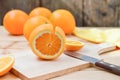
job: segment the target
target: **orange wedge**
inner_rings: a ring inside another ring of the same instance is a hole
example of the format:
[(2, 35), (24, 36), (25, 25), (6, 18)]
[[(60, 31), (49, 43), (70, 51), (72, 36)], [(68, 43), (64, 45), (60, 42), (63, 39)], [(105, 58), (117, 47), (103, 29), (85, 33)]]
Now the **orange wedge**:
[(67, 40), (65, 44), (65, 45), (66, 50), (72, 51), (76, 51), (81, 49), (84, 45), (84, 43), (79, 41), (71, 40)]
[(14, 58), (11, 56), (2, 56), (0, 59), (0, 76), (2, 76), (9, 72), (12, 67), (14, 63)]

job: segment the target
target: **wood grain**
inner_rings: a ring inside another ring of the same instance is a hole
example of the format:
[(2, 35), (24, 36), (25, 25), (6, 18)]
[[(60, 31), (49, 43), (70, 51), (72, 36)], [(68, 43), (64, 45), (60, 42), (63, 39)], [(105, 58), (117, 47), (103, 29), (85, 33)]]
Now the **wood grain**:
[(21, 79), (17, 77), (10, 72), (5, 75), (1, 77), (0, 76), (0, 80), (21, 80)]
[[(8, 35), (8, 33), (6, 31), (3, 27), (0, 27), (0, 32), (1, 36), (0, 40), (1, 44), (0, 42), (1, 47), (0, 50), (0, 56), (8, 54), (13, 55), (17, 58), (18, 58), (17, 62), (19, 61), (23, 64), (18, 64), (21, 65), (25, 64), (25, 63), (29, 65), (29, 64), (25, 62), (27, 60), (28, 62), (30, 58), (31, 59), (37, 59), (35, 55), (31, 54), (34, 56), (30, 57), (29, 58), (29, 54), (28, 56), (23, 53), (24, 54), (20, 54), (22, 50), (23, 51), (27, 49), (28, 49), (27, 42), (25, 44), (25, 38), (24, 40), (23, 36), (15, 37), (16, 36), (12, 37), (11, 36), (13, 35)], [(68, 74), (62, 73), (63, 74), (65, 75), (59, 75), (59, 77), (57, 76), (55, 77), (57, 78), (52, 78), (51, 80), (108, 80), (106, 79), (113, 80), (120, 80), (120, 76), (117, 76), (102, 70), (91, 67), (93, 68), (89, 68), (81, 71), (81, 67), (77, 67), (79, 68), (75, 68), (75, 71), (77, 72), (70, 73)], [(120, 50), (115, 50), (117, 51), (112, 51), (101, 55), (101, 56), (104, 60), (113, 64), (120, 65), (119, 60), (120, 62)], [(0, 80), (23, 80), (19, 78), (14, 75), (10, 72), (9, 73), (1, 77), (0, 76)], [(69, 38), (74, 39), (76, 39), (77, 41), (78, 38), (71, 36), (69, 36)], [(62, 59), (64, 58), (59, 58), (56, 62), (60, 60), (62, 61), (62, 60), (65, 61), (66, 59), (65, 57), (65, 60)], [(24, 61), (22, 61), (21, 57), (27, 59)], [(85, 65), (84, 67), (82, 66), (84, 68), (88, 67), (90, 65)], [(93, 44), (91, 43), (87, 43), (87, 41), (84, 41), (83, 39), (83, 41), (88, 44)], [(70, 63), (69, 66), (71, 63), (72, 60), (66, 62), (69, 63)], [(3, 39), (4, 34), (6, 37), (8, 36), (8, 38), (4, 38)], [(69, 69), (68, 72), (71, 72), (71, 70), (74, 71), (72, 70), (74, 69)], [(57, 73), (58, 74), (56, 75), (61, 74), (61, 72)], [(9, 45), (9, 48), (5, 49), (4, 48), (8, 47)], [(60, 63), (57, 67), (61, 66)], [(13, 44), (13, 42), (16, 42), (16, 41), (18, 42)], [(77, 63), (73, 63), (75, 64), (79, 63), (78, 61)], [(46, 67), (48, 66), (44, 65), (42, 65)], [(49, 73), (50, 76), (48, 77), (51, 77), (51, 73), (50, 75)], [(33, 61), (30, 60), (30, 62), (29, 63)], [(40, 80), (42, 79), (38, 79), (36, 80)], [(24, 46), (23, 48), (21, 47)], [(63, 64), (66, 65), (68, 64)], [(100, 77), (103, 76), (105, 77)], [(5, 46), (4, 44), (5, 42)], [(63, 57), (62, 55), (61, 57)], [(51, 64), (50, 66), (52, 66)], [(81, 64), (81, 61), (80, 62)], [(47, 69), (48, 71), (48, 68)], [(79, 71), (76, 71), (77, 70)], [(53, 74), (52, 76), (53, 77)]]
[(61, 57), (57, 59), (52, 61), (48, 61), (40, 60), (34, 55), (32, 51), (27, 49), (28, 50), (21, 51), (17, 54), (21, 54), (21, 56), (17, 56), (17, 57), (15, 56), (16, 61), (14, 66), (12, 70), (13, 73), (19, 77), (24, 80), (28, 79), (33, 80), (40, 80), (38, 79), (44, 80), (54, 77), (63, 75), (69, 73), (83, 69), (89, 67), (90, 65), (89, 63), (79, 60), (73, 58), (65, 55), (63, 55), (65, 54), (61, 55)]
[[(120, 76), (107, 72), (101, 69), (94, 66), (94, 67), (87, 68), (80, 71), (77, 71), (70, 74), (67, 74), (63, 76), (60, 76), (49, 80), (109, 80), (107, 79), (112, 80), (120, 80)], [(116, 65), (120, 66), (119, 59), (120, 61), (120, 50), (114, 50), (116, 51), (108, 52), (106, 53), (101, 55), (101, 56), (104, 60), (105, 61)], [(101, 77), (102, 76), (104, 77)]]
[(86, 24), (86, 26), (104, 26), (102, 27), (106, 26), (107, 27), (120, 26), (119, 24), (120, 20), (119, 16), (120, 12), (119, 10), (120, 6), (119, 3), (120, 5), (120, 0), (84, 0), (84, 10), (83, 8), (84, 12), (84, 20)]

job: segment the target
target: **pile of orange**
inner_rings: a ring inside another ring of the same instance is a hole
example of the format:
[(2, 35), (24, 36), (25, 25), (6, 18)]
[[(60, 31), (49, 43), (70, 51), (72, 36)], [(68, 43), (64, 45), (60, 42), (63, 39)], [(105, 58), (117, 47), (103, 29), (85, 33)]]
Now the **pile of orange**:
[[(5, 15), (3, 20), (3, 24), (5, 28), (10, 34), (15, 35), (24, 35), (27, 40), (29, 43), (31, 48), (35, 55), (41, 59), (48, 60), (52, 60), (57, 58), (63, 53), (65, 49), (68, 50), (78, 50), (82, 48), (83, 46), (83, 44), (78, 42), (72, 41), (67, 41), (66, 43), (66, 34), (70, 34), (74, 31), (75, 27), (75, 20), (72, 14), (67, 10), (56, 10), (53, 12), (52, 12), (48, 9), (43, 7), (39, 7), (34, 9), (28, 14), (27, 15), (24, 11), (16, 9), (8, 11)], [(9, 72), (12, 67), (14, 63), (14, 58), (10, 56), (6, 56), (1, 58), (0, 59), (0, 76), (2, 76)]]
[[(66, 39), (66, 34), (71, 34), (74, 30), (76, 25), (74, 16), (73, 16), (71, 12), (67, 10), (61, 9), (53, 11), (53, 12), (48, 9), (44, 7), (38, 7), (36, 8), (35, 8), (28, 14), (21, 10), (12, 10), (5, 14), (5, 16), (3, 21), (4, 27), (11, 33), (9, 34), (21, 35), (19, 34), (24, 34), (25, 37), (30, 44), (30, 46), (32, 50), (39, 58), (48, 60), (55, 59), (60, 56), (63, 52), (66, 46), (65, 47)], [(68, 46), (73, 48), (73, 45), (68, 45), (72, 43), (67, 43), (67, 47)], [(79, 47), (77, 44), (77, 49), (75, 48), (77, 51)]]
[(29, 20), (31, 18), (38, 16), (42, 16), (46, 18), (52, 23), (54, 27), (58, 26), (63, 29), (64, 33), (67, 34), (71, 34), (74, 30), (76, 25), (74, 16), (72, 14), (70, 11), (63, 9), (59, 9), (52, 12), (52, 11), (44, 7), (39, 7), (35, 8), (28, 14), (23, 11), (18, 9), (14, 9), (7, 12), (4, 17), (3, 20), (3, 24), (6, 29), (10, 34), (19, 35), (23, 34), (24, 33), (23, 30), (25, 24), (27, 20)]

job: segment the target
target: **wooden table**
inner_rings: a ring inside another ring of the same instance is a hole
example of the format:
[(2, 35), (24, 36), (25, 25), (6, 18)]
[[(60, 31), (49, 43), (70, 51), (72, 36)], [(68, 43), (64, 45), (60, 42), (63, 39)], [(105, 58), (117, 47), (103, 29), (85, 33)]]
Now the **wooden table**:
[[(67, 74), (66, 74), (62, 76), (56, 77), (49, 80), (120, 80), (120, 76), (116, 75), (113, 74), (97, 68), (95, 67), (88, 67), (90, 68), (83, 69), (79, 71), (74, 72)], [(19, 56), (19, 55), (21, 55), (16, 53), (24, 49), (29, 48), (29, 46), (26, 40), (23, 36), (13, 36), (9, 34), (8, 33), (1, 25), (0, 30), (0, 55), (4, 55), (12, 53)], [(120, 66), (120, 50), (114, 50), (116, 51), (112, 51), (101, 55), (102, 58), (107, 62), (109, 62)], [(22, 80), (10, 72), (9, 73), (5, 75), (2, 77), (0, 77), (0, 80)]]

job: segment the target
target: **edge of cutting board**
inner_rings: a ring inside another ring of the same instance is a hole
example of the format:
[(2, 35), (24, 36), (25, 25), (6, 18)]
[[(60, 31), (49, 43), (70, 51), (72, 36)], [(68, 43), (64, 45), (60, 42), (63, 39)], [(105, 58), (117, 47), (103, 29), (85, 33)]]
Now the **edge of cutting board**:
[[(56, 77), (60, 76), (71, 73), (72, 72), (78, 71), (84, 69), (89, 68), (87, 67), (91, 67), (91, 64), (87, 63), (86, 64), (80, 65), (70, 68), (59, 71), (53, 72), (54, 73), (49, 73), (45, 75), (35, 76), (37, 77), (32, 77), (28, 78), (22, 74), (18, 71), (16, 71), (13, 67), (11, 71), (11, 72), (23, 80), (44, 80)], [(48, 75), (49, 75), (49, 76), (48, 77)]]

